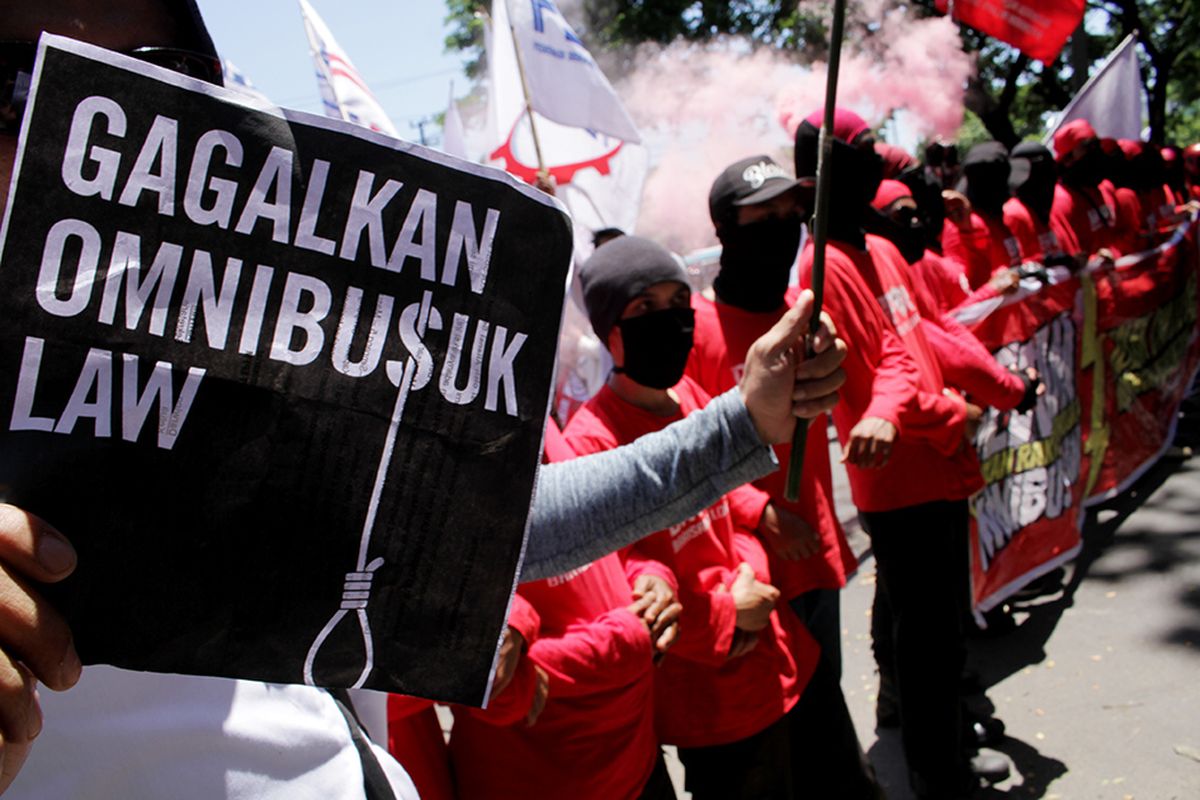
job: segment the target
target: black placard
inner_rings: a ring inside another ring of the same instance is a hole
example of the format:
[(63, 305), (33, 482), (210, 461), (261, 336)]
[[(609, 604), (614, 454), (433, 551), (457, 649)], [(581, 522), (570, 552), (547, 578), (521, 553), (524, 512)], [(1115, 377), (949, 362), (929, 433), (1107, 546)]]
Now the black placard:
[(70, 40), (46, 36), (35, 71), (0, 251), (0, 480), (6, 500), (40, 515), (65, 533), (79, 550), (78, 571), (50, 593), (69, 620), (83, 661), (147, 670), (382, 689), (475, 704), (483, 700), (519, 562), (548, 401), (571, 248), (569, 221), (553, 201), (499, 173), (333, 120), (242, 105), (234, 94)]

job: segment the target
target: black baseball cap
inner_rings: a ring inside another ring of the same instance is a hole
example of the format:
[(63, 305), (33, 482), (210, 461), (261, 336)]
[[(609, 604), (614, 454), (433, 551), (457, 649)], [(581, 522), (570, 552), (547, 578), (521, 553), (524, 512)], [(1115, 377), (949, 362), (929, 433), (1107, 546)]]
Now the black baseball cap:
[(794, 179), (768, 155), (757, 155), (737, 161), (726, 168), (717, 178), (710, 189), (709, 202), (710, 216), (714, 224), (722, 224), (731, 220), (737, 207), (752, 205), (770, 200), (809, 181)]

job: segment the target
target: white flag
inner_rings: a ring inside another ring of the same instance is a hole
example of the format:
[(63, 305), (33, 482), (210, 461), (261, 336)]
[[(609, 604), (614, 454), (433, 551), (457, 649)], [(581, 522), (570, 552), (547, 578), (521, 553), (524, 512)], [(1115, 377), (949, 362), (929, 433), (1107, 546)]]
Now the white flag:
[(453, 84), (451, 84), (447, 109), (443, 123), (442, 151), (450, 155), (464, 159), (469, 159), (465, 129), (454, 97)]
[[(642, 188), (645, 181), (648, 158), (644, 148), (596, 130), (559, 124), (534, 111), (533, 118), (544, 165), (555, 179), (558, 197), (568, 206), (576, 225), (577, 256), (590, 253), (590, 234), (602, 228), (615, 227), (631, 233), (639, 214)], [(486, 152), (490, 161), (530, 183), (534, 182), (539, 166), (529, 116), (527, 112), (504, 0), (496, 0), (487, 40), (489, 72), (489, 107), (490, 129)]]
[(1143, 129), (1144, 87), (1141, 80), (1136, 50), (1136, 37), (1130, 34), (1110, 55), (1063, 111), (1043, 142), (1048, 144), (1059, 127), (1075, 119), (1085, 119), (1092, 125), (1098, 137), (1139, 140)]
[[(489, 73), (489, 127), (486, 153), (489, 161), (531, 184), (535, 181), (540, 164), (532, 135), (535, 125), (542, 163), (556, 182), (556, 195), (570, 211), (574, 224), (576, 261), (581, 261), (593, 252), (592, 235), (603, 228), (617, 228), (632, 234), (640, 212), (641, 198), (649, 162), (645, 147), (610, 135), (595, 128), (575, 127), (552, 121), (535, 110), (531, 117), (526, 107), (505, 0), (494, 0), (491, 26), (486, 30)], [(582, 297), (576, 281), (565, 309), (560, 340), (558, 380), (562, 405), (557, 405), (561, 420), (602, 386), (611, 365), (606, 349), (596, 340), (582, 308)]]
[(299, 0), (306, 31), (308, 36), (326, 116), (352, 122), (398, 138), (398, 133), (346, 54), (338, 44), (322, 20), (306, 0)]
[(561, 124), (597, 131), (629, 143), (640, 143), (640, 135), (609, 82), (552, 0), (494, 0), (492, 17), (499, 26), (501, 7), (513, 2), (511, 21), (523, 64), (532, 105), (535, 111)]

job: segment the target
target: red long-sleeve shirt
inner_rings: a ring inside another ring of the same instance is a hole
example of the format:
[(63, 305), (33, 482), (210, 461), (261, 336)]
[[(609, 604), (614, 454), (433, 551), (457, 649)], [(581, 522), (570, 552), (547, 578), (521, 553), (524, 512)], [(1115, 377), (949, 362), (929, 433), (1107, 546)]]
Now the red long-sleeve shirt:
[(1017, 242), (1002, 220), (988, 217), (972, 211), (962, 226), (948, 218), (944, 222), (942, 234), (943, 250), (946, 256), (962, 264), (972, 291), (985, 285), (996, 269), (1019, 266), (1020, 254)]
[(1058, 239), (1048, 222), (1044, 222), (1025, 205), (1019, 198), (1013, 197), (1006, 202), (1003, 209), (1005, 224), (1013, 233), (1017, 240), (1021, 258), (1025, 261), (1042, 262), (1046, 256), (1060, 253), (1064, 250), (1059, 244)]
[[(409, 696), (392, 694), (388, 698), (387, 710), (388, 726), (388, 750), (406, 770), (423, 800), (456, 800), (450, 757), (432, 701)], [(511, 682), (503, 691), (493, 697), (488, 711), (463, 708), (457, 709), (455, 731), (466, 720), (474, 719), (473, 715), (485, 716), (495, 720), (522, 720), (530, 707), (536, 677), (526, 659), (522, 658)], [(536, 610), (518, 594), (513, 600), (507, 623), (521, 634), (527, 644), (536, 641), (541, 621)]]
[[(564, 575), (522, 584), (517, 596), (540, 616), (540, 629), (518, 672), (533, 674), (533, 664), (542, 668), (549, 677), (549, 694), (545, 707), (534, 726), (526, 726), (522, 720), (477, 713), (457, 715), (451, 742), (459, 800), (521, 799), (533, 797), (597, 800), (637, 797), (652, 772), (658, 753), (658, 740), (654, 729), (652, 645), (646, 625), (627, 608), (633, 601), (630, 584), (641, 574), (659, 575), (674, 587), (675, 576), (663, 566), (645, 558), (624, 566), (615, 553)], [(561, 433), (551, 424), (547, 430), (545, 449), (548, 461), (574, 457)]]
[[(761, 581), (770, 582), (765, 552), (756, 538), (735, 528), (729, 502), (725, 497), (690, 519), (647, 537), (621, 553), (626, 560), (652, 560), (671, 568), (678, 581), (682, 613), (679, 638), (655, 674), (655, 710), (657, 730), (662, 741), (684, 747), (711, 746), (741, 740), (773, 724), (795, 705), (815, 668), (819, 647), (784, 602), (771, 613), (769, 626), (759, 632), (757, 645), (746, 655), (728, 660), (736, 625), (736, 608), (730, 592), (740, 562), (751, 563)], [(576, 413), (565, 432), (570, 445), (580, 454), (605, 451), (630, 442), (706, 405), (710, 397), (686, 376), (673, 389), (680, 402), (680, 416), (663, 418), (627, 403), (606, 386)]]
[(921, 327), (948, 384), (967, 393), (973, 403), (1005, 410), (1015, 408), (1024, 399), (1025, 383), (1021, 378), (1000, 366), (975, 335), (950, 314), (940, 310), (937, 301), (921, 273), (909, 270), (908, 276), (921, 317)]
[(1070, 254), (1092, 255), (1104, 248), (1117, 250), (1116, 229), (1112, 211), (1099, 189), (1081, 190), (1067, 187), (1060, 183), (1056, 186), (1050, 224), (1061, 246)]
[[(895, 424), (899, 433), (886, 467), (866, 469), (847, 464), (854, 503), (862, 511), (891, 510), (938, 500), (963, 499), (982, 486), (976, 458), (962, 443), (966, 411), (962, 398), (945, 395), (940, 367), (921, 329), (921, 316), (904, 275), (906, 264), (893, 244), (879, 237), (867, 235), (867, 251), (831, 240), (826, 253), (824, 303), (842, 338), (851, 345), (843, 366), (848, 377), (832, 414), (841, 441), (848, 442), (851, 428), (865, 417), (879, 417)], [(813, 250), (811, 243), (800, 254), (800, 284), (810, 286)]]
[[(943, 313), (947, 313), (968, 301), (972, 295), (970, 286), (961, 267), (931, 250), (927, 249), (922, 259), (910, 266), (910, 274), (919, 277), (924, 283), (934, 301), (936, 308)], [(984, 288), (978, 291), (989, 290), (986, 283)]]
[[(771, 573), (784, 598), (789, 599), (814, 589), (838, 589), (845, 585), (846, 579), (857, 567), (857, 561), (847, 543), (835, 510), (826, 420), (823, 415), (810, 423), (797, 502), (789, 502), (784, 496), (785, 470), (778, 470), (754, 483), (777, 505), (799, 515), (820, 536), (821, 550), (812, 557), (791, 561), (778, 557), (767, 547)], [(797, 290), (788, 293), (785, 305), (775, 312), (752, 312), (711, 300), (699, 294), (693, 295), (692, 305), (696, 313), (695, 343), (685, 372), (713, 397), (737, 385), (744, 370), (745, 353), (756, 339), (772, 327), (794, 301)], [(791, 445), (787, 443), (774, 446), (780, 465), (789, 463)]]

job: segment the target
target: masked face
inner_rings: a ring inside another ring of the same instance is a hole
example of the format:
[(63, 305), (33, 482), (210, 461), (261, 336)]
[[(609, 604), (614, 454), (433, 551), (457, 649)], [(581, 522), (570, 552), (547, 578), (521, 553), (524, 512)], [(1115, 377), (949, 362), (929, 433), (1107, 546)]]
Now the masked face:
[(882, 216), (883, 222), (879, 233), (894, 244), (909, 264), (914, 264), (924, 257), (927, 233), (920, 214), (915, 204), (898, 201)]
[(625, 374), (633, 381), (643, 386), (663, 390), (673, 387), (682, 377), (693, 344), (694, 312), (690, 307), (671, 307), (620, 320), (617, 325), (622, 337), (624, 365), (613, 370)]
[(974, 207), (986, 214), (993, 216), (1001, 216), (1003, 207), (1009, 196), (1008, 180), (1009, 176), (1009, 164), (1005, 161), (971, 165), (965, 168), (967, 184), (967, 195)]
[(1102, 179), (1105, 165), (1105, 158), (1098, 141), (1093, 139), (1088, 145), (1083, 155), (1069, 164), (1063, 164), (1060, 168), (1061, 177), (1064, 184), (1073, 188), (1092, 188), (1098, 186)]
[(1044, 221), (1048, 221), (1053, 204), (1055, 186), (1057, 179), (1057, 174), (1052, 161), (1043, 163), (1033, 162), (1030, 177), (1016, 189), (1016, 195), (1028, 208), (1036, 213)]
[[(851, 145), (835, 139), (833, 143), (833, 173), (836, 177), (831, 187), (830, 210), (828, 225), (829, 237), (863, 247), (862, 229), (873, 199), (882, 180), (884, 164), (867, 137)], [(806, 121), (797, 128), (795, 153), (797, 176), (815, 176), (819, 143), (819, 130)]]
[(721, 270), (714, 282), (714, 291), (722, 302), (751, 312), (770, 312), (782, 306), (788, 285), (792, 266), (795, 261), (801, 234), (801, 222), (798, 215), (780, 218), (768, 218), (747, 224), (736, 224), (724, 227), (717, 232), (723, 246), (720, 260)]

